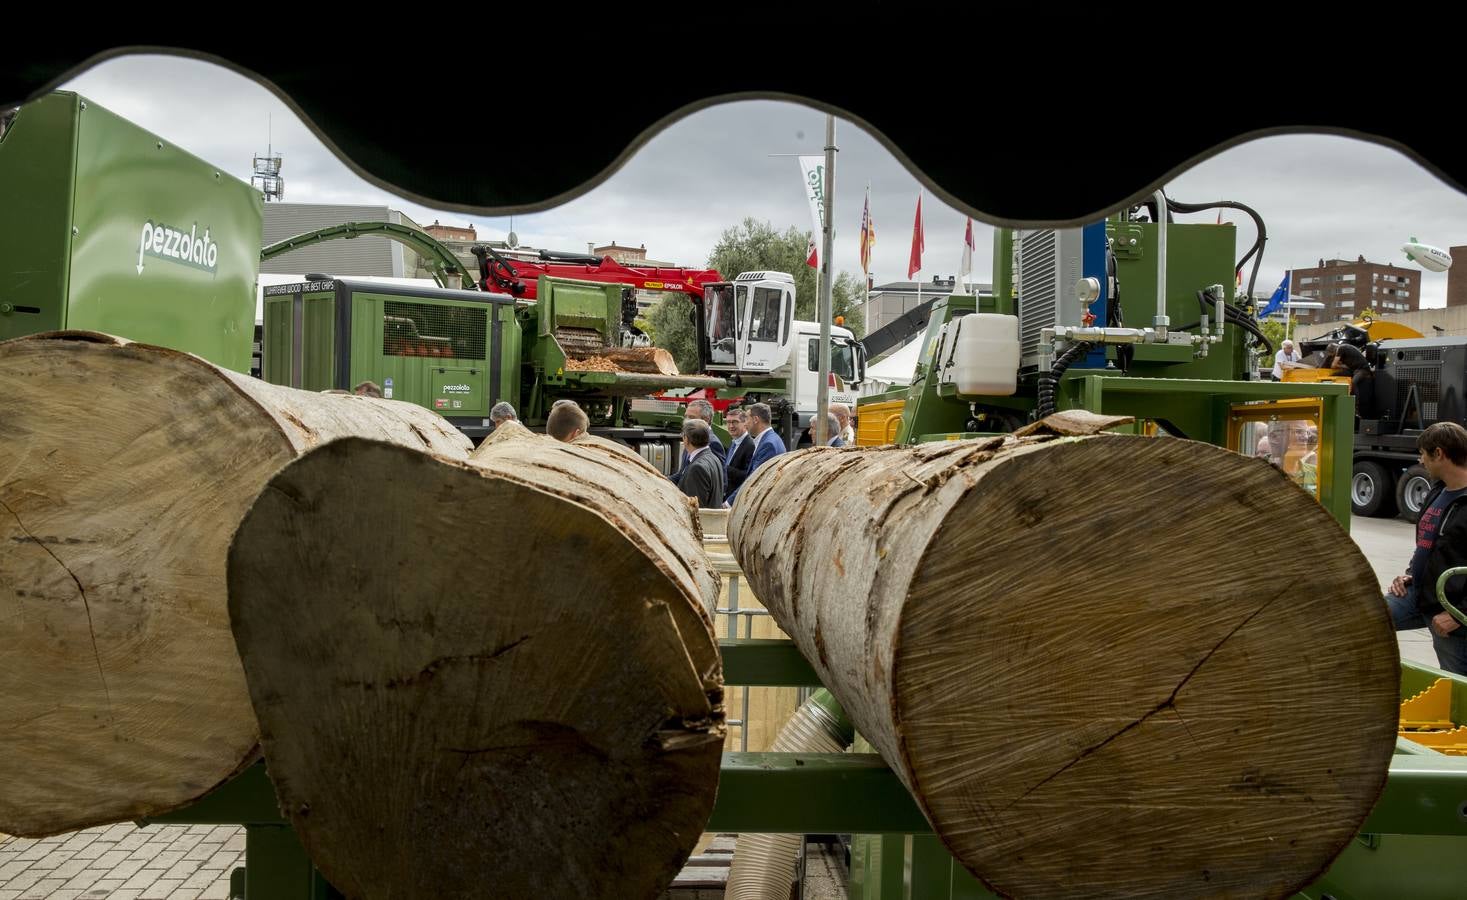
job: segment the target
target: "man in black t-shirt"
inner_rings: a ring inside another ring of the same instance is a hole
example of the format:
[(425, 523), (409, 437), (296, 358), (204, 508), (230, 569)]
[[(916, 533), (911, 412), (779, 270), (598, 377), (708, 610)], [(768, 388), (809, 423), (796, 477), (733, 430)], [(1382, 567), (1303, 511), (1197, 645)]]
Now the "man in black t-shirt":
[(1333, 369), (1347, 373), (1351, 379), (1351, 393), (1355, 396), (1357, 414), (1363, 418), (1376, 418), (1373, 371), (1364, 352), (1349, 343), (1331, 344), (1333, 351), (1330, 364)]
[[(1429, 627), (1441, 669), (1467, 676), (1467, 627), (1437, 602), (1436, 582), (1446, 569), (1467, 565), (1467, 429), (1453, 422), (1438, 422), (1427, 428), (1418, 439), (1420, 462), (1436, 485), (1424, 503), (1423, 513), (1417, 525), (1416, 548), (1406, 574), (1395, 577), (1385, 598), (1397, 631)], [(1454, 606), (1463, 609), (1463, 576), (1448, 581), (1447, 596)]]

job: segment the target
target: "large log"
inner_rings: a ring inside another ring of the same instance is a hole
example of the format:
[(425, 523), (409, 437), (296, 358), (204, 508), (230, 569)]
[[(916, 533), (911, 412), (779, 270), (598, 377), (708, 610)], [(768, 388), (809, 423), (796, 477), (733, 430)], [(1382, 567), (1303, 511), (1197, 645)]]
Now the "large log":
[(662, 348), (647, 347), (643, 348), (622, 348), (613, 347), (575, 353), (567, 361), (567, 370), (588, 370), (615, 371), (659, 375), (676, 375), (680, 374), (674, 358), (670, 352)]
[(1322, 507), (1262, 462), (1180, 439), (1123, 436), (1063, 437), (1041, 434), (885, 449), (817, 450), (785, 455), (760, 468), (745, 487), (730, 519), (730, 540), (759, 596), (912, 793), (953, 856), (996, 891), (1019, 897), (1283, 897), (1316, 878), (1356, 833), (1383, 787), (1395, 740), (1398, 670), (1397, 646), (1369, 564)]
[(687, 859), (712, 810), (724, 734), (721, 667), (709, 617), (719, 584), (700, 550), (692, 506), (661, 474), (625, 448), (592, 438), (566, 444), (505, 425), (465, 463), (372, 442), (348, 439), (320, 448), (280, 471), (246, 517), (230, 551), (229, 590), (234, 627), (277, 796), (316, 865), (337, 888), (352, 898), (562, 897), (653, 898), (661, 893)]
[(409, 404), (280, 388), (219, 368), (188, 354), (93, 334), (65, 333), (0, 343), (0, 642), (0, 832), (40, 836), (159, 814), (184, 805), (215, 787), (255, 756), (257, 733), (227, 616), (225, 580), (226, 550), (236, 525), (272, 474), (301, 451), (333, 437), (355, 433), (463, 458), (472, 445), (437, 415)]

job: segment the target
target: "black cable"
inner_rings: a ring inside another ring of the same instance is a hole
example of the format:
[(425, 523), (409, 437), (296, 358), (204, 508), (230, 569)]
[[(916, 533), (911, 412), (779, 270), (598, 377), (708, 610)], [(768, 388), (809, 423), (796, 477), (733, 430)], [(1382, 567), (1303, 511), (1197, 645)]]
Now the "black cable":
[[(1110, 293), (1107, 315), (1107, 327), (1122, 328), (1124, 324), (1120, 298), (1120, 281), (1118, 277), (1118, 261), (1113, 249), (1113, 238), (1106, 241), (1106, 264)], [(1127, 372), (1134, 355), (1134, 346), (1126, 344), (1116, 346), (1116, 363), (1122, 374)]]
[[(1227, 323), (1242, 328), (1253, 336), (1256, 342), (1264, 347), (1264, 354), (1271, 356), (1275, 349), (1273, 344), (1261, 330), (1256, 320), (1251, 314), (1225, 303), (1223, 308)], [(1214, 304), (1208, 300), (1204, 291), (1197, 291), (1195, 295), (1204, 314), (1211, 314), (1214, 310)], [(1201, 326), (1200, 320), (1173, 330), (1187, 331)]]
[(1247, 295), (1250, 304), (1252, 299), (1267, 237), (1266, 226), (1262, 218), (1255, 210), (1237, 201), (1222, 200), (1199, 204), (1185, 203), (1167, 198), (1168, 209), (1183, 213), (1201, 212), (1212, 209), (1234, 209), (1247, 213), (1252, 219), (1258, 231), (1254, 243), (1250, 249), (1237, 263), (1234, 268), (1235, 273), (1241, 270), (1246, 263), (1257, 254), (1249, 280)]
[(1071, 345), (1055, 361), (1050, 371), (1039, 377), (1036, 412), (1036, 418), (1041, 419), (1055, 412), (1055, 396), (1058, 383), (1069, 366), (1089, 352), (1092, 346), (1090, 342), (1080, 341)]

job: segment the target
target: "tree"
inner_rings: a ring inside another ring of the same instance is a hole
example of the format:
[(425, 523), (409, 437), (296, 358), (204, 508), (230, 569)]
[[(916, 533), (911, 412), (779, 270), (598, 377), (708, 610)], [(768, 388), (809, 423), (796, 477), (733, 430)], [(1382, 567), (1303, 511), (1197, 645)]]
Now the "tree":
[(693, 318), (693, 307), (689, 299), (682, 294), (666, 293), (647, 310), (643, 327), (653, 345), (668, 350), (674, 358), (681, 373), (696, 373), (700, 371), (696, 333)]
[[(817, 271), (806, 264), (807, 251), (813, 232), (791, 227), (781, 234), (768, 222), (761, 222), (746, 217), (741, 224), (726, 229), (710, 254), (707, 264), (729, 278), (749, 271), (777, 271), (792, 274), (795, 284), (795, 319), (815, 322), (817, 309)], [(845, 325), (858, 335), (862, 333), (864, 321), (862, 279), (842, 271), (835, 278), (832, 293), (833, 315), (845, 316)]]
[[(1286, 334), (1293, 335), (1297, 333), (1298, 325), (1297, 319), (1291, 315), (1287, 327), (1284, 321), (1272, 318), (1267, 319), (1259, 323), (1260, 329), (1277, 351)], [(1272, 365), (1271, 359), (1268, 365)]]

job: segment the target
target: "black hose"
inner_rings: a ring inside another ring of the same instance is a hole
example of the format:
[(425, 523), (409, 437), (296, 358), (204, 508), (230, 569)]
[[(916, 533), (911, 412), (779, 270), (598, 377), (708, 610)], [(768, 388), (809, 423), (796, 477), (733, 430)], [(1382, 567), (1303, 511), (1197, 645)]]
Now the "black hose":
[(1093, 345), (1089, 342), (1081, 341), (1071, 345), (1056, 359), (1050, 371), (1040, 376), (1038, 382), (1036, 418), (1041, 419), (1055, 412), (1055, 396), (1058, 383), (1069, 366), (1088, 353)]
[[(1124, 324), (1121, 303), (1120, 281), (1118, 277), (1118, 263), (1111, 241), (1107, 241), (1106, 258), (1107, 273), (1109, 281), (1110, 294), (1107, 312), (1107, 327), (1122, 328)], [(1116, 346), (1116, 364), (1122, 373), (1127, 372), (1134, 355), (1134, 346), (1127, 344)]]
[[(1243, 329), (1251, 334), (1256, 342), (1265, 348), (1264, 353), (1270, 357), (1274, 351), (1274, 345), (1260, 329), (1255, 318), (1249, 313), (1225, 303), (1223, 308), (1227, 323)], [(1204, 291), (1197, 291), (1196, 296), (1204, 314), (1212, 314), (1215, 305), (1208, 300)], [(1200, 326), (1200, 320), (1174, 330), (1187, 331)]]
[(1266, 226), (1262, 218), (1255, 210), (1237, 201), (1222, 200), (1199, 204), (1185, 203), (1167, 198), (1168, 209), (1183, 213), (1201, 212), (1212, 209), (1235, 209), (1246, 213), (1251, 217), (1256, 227), (1257, 233), (1254, 243), (1247, 253), (1239, 259), (1234, 268), (1235, 273), (1240, 271), (1247, 262), (1257, 254), (1249, 280), (1247, 295), (1251, 303), (1267, 237)]

